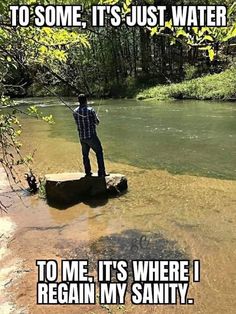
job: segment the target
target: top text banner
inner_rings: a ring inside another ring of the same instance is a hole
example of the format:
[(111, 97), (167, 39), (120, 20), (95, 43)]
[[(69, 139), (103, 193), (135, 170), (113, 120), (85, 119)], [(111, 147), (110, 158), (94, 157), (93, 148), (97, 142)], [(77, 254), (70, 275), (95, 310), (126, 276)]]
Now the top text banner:
[(130, 6), (125, 11), (123, 7), (116, 5), (112, 6), (102, 5), (91, 6), (90, 12), (84, 11), (83, 6), (79, 5), (51, 5), (45, 6), (39, 5), (31, 7), (25, 5), (19, 6), (15, 5), (10, 7), (11, 25), (25, 27), (32, 25), (39, 27), (77, 27), (85, 29), (89, 26), (96, 27), (103, 27), (110, 25), (113, 27), (118, 27), (124, 24), (130, 27), (140, 26), (141, 27), (164, 27), (170, 19), (173, 27), (223, 27), (227, 26), (227, 9), (224, 5), (215, 6), (211, 5), (207, 6), (171, 6), (171, 12), (164, 6), (156, 6), (152, 5), (146, 6)]

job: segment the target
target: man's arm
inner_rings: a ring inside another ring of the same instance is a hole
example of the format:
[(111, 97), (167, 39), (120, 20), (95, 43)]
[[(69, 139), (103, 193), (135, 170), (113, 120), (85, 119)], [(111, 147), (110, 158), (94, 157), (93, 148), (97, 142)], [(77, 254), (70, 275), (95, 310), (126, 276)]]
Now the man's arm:
[(94, 109), (91, 110), (91, 111), (94, 124), (98, 125), (100, 121)]
[(78, 115), (76, 111), (73, 111), (73, 116), (76, 123), (77, 125), (77, 115)]

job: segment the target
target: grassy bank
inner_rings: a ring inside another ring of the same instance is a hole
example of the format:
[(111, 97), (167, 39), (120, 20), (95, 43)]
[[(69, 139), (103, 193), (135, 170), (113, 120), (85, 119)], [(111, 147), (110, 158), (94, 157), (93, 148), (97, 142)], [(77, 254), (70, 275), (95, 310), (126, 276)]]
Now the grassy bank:
[(225, 100), (229, 99), (236, 98), (236, 66), (218, 74), (208, 75), (204, 77), (194, 79), (180, 83), (167, 85), (160, 85), (150, 88), (144, 90), (140, 92), (137, 96), (138, 99), (145, 99), (154, 98), (159, 100), (168, 99), (188, 99), (211, 100)]

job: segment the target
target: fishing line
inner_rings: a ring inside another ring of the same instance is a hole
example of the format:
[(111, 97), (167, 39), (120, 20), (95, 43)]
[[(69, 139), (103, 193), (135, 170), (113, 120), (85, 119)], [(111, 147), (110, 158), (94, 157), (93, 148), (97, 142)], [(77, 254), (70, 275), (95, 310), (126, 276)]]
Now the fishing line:
[[(81, 117), (86, 118), (88, 117), (86, 116), (85, 116), (75, 111), (74, 110), (71, 106), (67, 104), (63, 98), (55, 92), (53, 91), (52, 91), (41, 82), (43, 86), (43, 88), (44, 88), (50, 93), (59, 99), (67, 108), (73, 112), (73, 114), (76, 114)], [(97, 116), (99, 113), (100, 107), (102, 102), (102, 98), (100, 98), (99, 105), (98, 104)]]
[[(97, 116), (99, 113), (101, 104), (103, 99), (101, 98), (103, 97), (100, 97), (100, 99), (97, 111)], [(102, 95), (101, 91), (102, 93), (102, 88), (100, 85), (100, 89), (99, 92), (100, 96)]]
[(97, 116), (99, 114), (100, 108), (102, 101), (102, 97), (99, 102), (98, 108), (97, 111)]
[(88, 117), (83, 115), (82, 115), (75, 111), (74, 111), (72, 107), (66, 103), (62, 97), (56, 93), (52, 91), (47, 87), (44, 85), (42, 86), (53, 95), (59, 99), (63, 104), (75, 114), (84, 118)]

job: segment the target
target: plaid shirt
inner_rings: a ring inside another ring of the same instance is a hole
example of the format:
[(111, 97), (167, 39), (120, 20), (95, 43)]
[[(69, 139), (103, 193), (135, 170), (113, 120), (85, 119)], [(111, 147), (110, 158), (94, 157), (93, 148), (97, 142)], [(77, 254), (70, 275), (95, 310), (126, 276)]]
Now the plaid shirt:
[(90, 139), (93, 135), (96, 135), (96, 126), (99, 122), (99, 120), (93, 108), (86, 105), (82, 106), (80, 105), (74, 110), (73, 115), (76, 122), (80, 138), (82, 140)]

